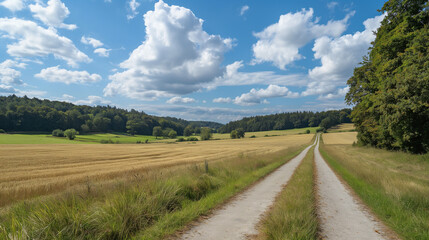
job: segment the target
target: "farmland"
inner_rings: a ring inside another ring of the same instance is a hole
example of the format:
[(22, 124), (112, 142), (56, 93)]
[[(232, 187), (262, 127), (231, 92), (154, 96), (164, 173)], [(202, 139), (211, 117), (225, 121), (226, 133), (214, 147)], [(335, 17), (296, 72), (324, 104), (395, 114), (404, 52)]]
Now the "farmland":
[[(130, 135), (115, 133), (98, 133), (81, 135), (77, 135), (75, 139), (71, 141), (63, 137), (54, 137), (50, 134), (16, 133), (18, 134), (0, 134), (0, 144), (97, 144), (103, 142), (101, 141), (119, 144), (134, 144), (138, 142), (142, 143), (149, 142), (174, 142), (176, 139), (165, 139), (161, 137), (157, 138), (153, 136), (143, 135)], [(248, 138), (253, 137), (259, 137), (284, 136), (289, 135), (306, 133), (306, 130), (310, 130), (311, 133), (315, 133), (316, 129), (314, 126), (309, 128), (301, 128), (286, 130), (267, 131), (255, 132), (247, 132), (245, 137)], [(220, 134), (217, 133), (213, 134), (213, 139), (220, 140), (230, 139), (230, 134)], [(192, 136), (200, 139), (200, 136)]]
[[(36, 145), (0, 145), (1, 193), (2, 205), (8, 204), (0, 212), (0, 237), (22, 238), (23, 234), (36, 238), (44, 239), (54, 237), (81, 238), (86, 235), (92, 238), (110, 238), (115, 235), (120, 239), (128, 238), (140, 232), (147, 239), (160, 239), (182, 227), (188, 222), (203, 214), (286, 162), (311, 142), (314, 134), (301, 134), (266, 138), (249, 138), (243, 139), (176, 143), (103, 145), (99, 144), (79, 145)], [(34, 198), (26, 202), (18, 201), (29, 198)], [(209, 167), (203, 168), (206, 160)], [(46, 195), (38, 198), (32, 197)]]
[(63, 144), (53, 145), (49, 144), (15, 145), (0, 145), (0, 205), (8, 204), (15, 201), (62, 191), (72, 187), (81, 187), (89, 182), (95, 182), (106, 181), (131, 175), (155, 169), (192, 163), (199, 163), (205, 161), (226, 160), (248, 155), (257, 156), (278, 152), (287, 148), (304, 145), (310, 142), (313, 134), (291, 135), (272, 138), (265, 138), (207, 141), (193, 143), (187, 142), (182, 143), (136, 144), (104, 145), (100, 144), (78, 145), (69, 145)]
[(323, 134), (323, 138), (324, 142), (326, 145), (341, 144), (346, 145), (350, 145), (357, 141), (357, 132), (335, 132), (333, 133), (329, 133)]

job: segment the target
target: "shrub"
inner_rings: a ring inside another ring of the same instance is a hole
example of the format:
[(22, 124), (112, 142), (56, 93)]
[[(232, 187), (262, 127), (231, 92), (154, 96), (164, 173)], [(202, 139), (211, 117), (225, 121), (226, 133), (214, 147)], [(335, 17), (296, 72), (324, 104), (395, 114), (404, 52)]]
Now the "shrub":
[(310, 130), (308, 128), (306, 131), (306, 134), (309, 134), (310, 132)]
[(255, 137), (257, 136), (253, 135), (249, 138), (257, 138)]
[(182, 137), (178, 138), (176, 141), (178, 142), (182, 142), (186, 140)]
[(239, 128), (237, 129), (236, 130), (238, 139), (239, 138), (244, 138), (245, 136), (245, 132), (243, 128)]
[(232, 130), (230, 134), (231, 139), (235, 139), (238, 138), (237, 131), (236, 130)]
[(326, 132), (325, 128), (321, 127), (320, 127), (316, 129), (316, 132)]
[(210, 128), (206, 127), (202, 128), (201, 129), (201, 140), (208, 140), (212, 138), (212, 133)]
[(79, 133), (76, 130), (72, 128), (73, 129), (68, 129), (64, 131), (64, 135), (70, 140), (74, 140), (76, 136)]
[[(99, 143), (106, 144), (113, 144), (114, 142), (110, 139), (107, 140), (103, 139), (99, 141), (101, 142)], [(116, 143), (119, 143), (119, 141), (116, 141)]]
[(52, 136), (59, 137), (63, 137), (65, 136), (64, 131), (63, 131), (60, 129), (56, 129), (52, 131)]
[(0, 129), (0, 133), (6, 133), (6, 131), (2, 129)]
[(169, 134), (168, 132), (168, 137), (172, 139), (176, 138), (177, 136), (177, 132), (173, 130), (170, 130)]
[(187, 138), (187, 141), (198, 141), (198, 138), (196, 137), (191, 137)]
[(139, 140), (135, 142), (137, 143), (135, 144), (139, 144), (143, 143)]
[(146, 145), (147, 144), (149, 140), (147, 138), (145, 141)]

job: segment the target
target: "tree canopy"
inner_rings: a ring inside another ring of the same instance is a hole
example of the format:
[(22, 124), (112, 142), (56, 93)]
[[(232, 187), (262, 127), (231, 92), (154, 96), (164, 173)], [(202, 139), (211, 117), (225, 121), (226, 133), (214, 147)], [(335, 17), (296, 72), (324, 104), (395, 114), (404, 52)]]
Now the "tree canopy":
[(323, 112), (294, 112), (284, 113), (262, 116), (247, 117), (237, 121), (233, 121), (225, 125), (218, 130), (218, 132), (225, 133), (230, 133), (234, 130), (239, 129), (243, 132), (243, 137), (245, 132), (270, 131), (268, 130), (283, 130), (297, 128), (312, 127), (316, 127), (320, 125), (324, 119), (329, 118), (324, 125), (325, 129), (341, 123), (351, 123), (349, 116), (351, 109), (343, 109), (341, 110), (335, 110)]
[(55, 129), (75, 129), (83, 133), (92, 132), (127, 132), (131, 134), (137, 134), (152, 135), (153, 128), (158, 126), (164, 129), (171, 129), (182, 135), (186, 126), (197, 127), (208, 127), (216, 129), (223, 125), (219, 123), (198, 121), (187, 121), (182, 119), (167, 117), (160, 117), (152, 116), (140, 111), (132, 110), (127, 110), (109, 106), (96, 106), (96, 107), (76, 105), (66, 102), (43, 100), (35, 98), (21, 97), (13, 95), (5, 97), (0, 96), (0, 128), (8, 132), (27, 131), (51, 132)]
[(429, 152), (429, 28), (429, 17), (428, 10), (429, 4), (427, 0), (388, 0), (380, 11), (387, 14), (376, 34), (376, 38), (372, 45), (369, 56), (365, 57), (360, 67), (356, 68), (353, 75), (348, 81), (350, 89), (346, 97), (346, 102), (354, 107), (351, 115), (358, 131), (358, 141), (363, 144), (383, 148), (401, 150), (416, 153)]

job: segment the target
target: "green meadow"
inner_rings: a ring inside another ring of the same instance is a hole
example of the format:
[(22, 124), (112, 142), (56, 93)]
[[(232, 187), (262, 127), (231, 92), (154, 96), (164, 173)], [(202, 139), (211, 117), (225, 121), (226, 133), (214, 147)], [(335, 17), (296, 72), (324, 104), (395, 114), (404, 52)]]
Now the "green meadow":
[[(64, 137), (55, 137), (48, 133), (12, 133), (10, 134), (0, 134), (0, 144), (97, 144), (104, 142), (122, 144), (126, 144), (145, 143), (146, 139), (149, 142), (173, 142), (176, 140), (161, 137), (155, 138), (157, 137), (146, 135), (134, 135), (134, 136), (118, 133), (98, 133), (81, 135), (77, 135), (74, 140), (69, 140)], [(245, 138), (255, 137), (265, 137), (280, 136), (296, 134), (305, 134), (308, 129), (311, 133), (315, 133), (317, 128), (318, 127), (309, 127), (307, 128), (300, 128), (285, 130), (279, 130), (255, 132), (246, 132)], [(212, 139), (218, 140), (230, 139), (230, 133), (224, 134), (214, 133)]]

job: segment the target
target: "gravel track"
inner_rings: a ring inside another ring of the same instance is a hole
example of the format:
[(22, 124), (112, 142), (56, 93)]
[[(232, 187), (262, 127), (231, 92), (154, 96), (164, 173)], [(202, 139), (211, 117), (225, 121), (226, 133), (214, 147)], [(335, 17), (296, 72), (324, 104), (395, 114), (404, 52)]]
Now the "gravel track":
[(247, 236), (259, 233), (256, 228), (261, 216), (274, 202), (276, 195), (281, 192), (284, 186), (289, 180), (295, 170), (309, 150), (316, 142), (317, 137), (315, 143), (304, 150), (297, 156), (284, 165), (244, 192), (236, 196), (234, 200), (217, 210), (207, 219), (193, 227), (183, 234), (180, 239), (210, 240), (211, 239), (215, 240), (226, 239), (232, 240), (239, 239), (246, 239)]
[(319, 141), (314, 151), (317, 173), (318, 211), (322, 239), (337, 240), (358, 240), (389, 239), (382, 230), (386, 228), (380, 223), (358, 202), (330, 168), (322, 157), (319, 151)]

